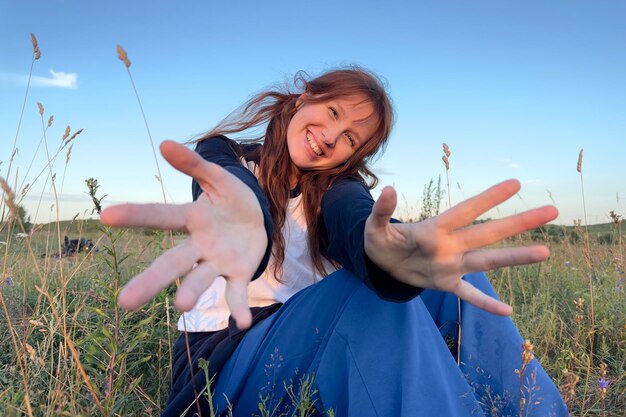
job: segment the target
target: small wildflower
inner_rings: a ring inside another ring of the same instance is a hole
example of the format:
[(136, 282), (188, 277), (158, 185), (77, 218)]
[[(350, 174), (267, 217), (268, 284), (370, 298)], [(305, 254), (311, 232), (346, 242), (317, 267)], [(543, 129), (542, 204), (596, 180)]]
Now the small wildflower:
[(569, 261), (565, 261), (564, 265), (566, 268), (570, 268), (571, 266), (571, 262)]
[(609, 380), (604, 378), (600, 378), (598, 381), (598, 385), (599, 385), (601, 399), (604, 401), (606, 397), (607, 392), (610, 381)]
[(605, 390), (606, 391), (609, 385), (610, 381), (606, 379), (602, 378), (601, 377), (598, 381), (599, 386), (601, 390)]
[(600, 371), (601, 377), (598, 381), (599, 388), (602, 401), (606, 400), (606, 395), (610, 381), (606, 378), (607, 374), (607, 366), (605, 363), (601, 363), (600, 366)]
[(11, 277), (6, 277), (4, 284), (7, 286), (11, 286), (12, 285), (12, 281)]

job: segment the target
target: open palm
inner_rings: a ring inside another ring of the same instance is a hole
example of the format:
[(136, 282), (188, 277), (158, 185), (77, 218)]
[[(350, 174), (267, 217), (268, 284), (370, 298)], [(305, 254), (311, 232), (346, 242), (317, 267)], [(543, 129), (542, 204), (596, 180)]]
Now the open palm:
[(487, 311), (501, 315), (511, 315), (511, 307), (486, 295), (460, 278), (470, 272), (485, 271), (501, 267), (539, 262), (545, 260), (550, 254), (545, 246), (487, 249), (482, 248), (525, 231), (538, 227), (556, 218), (558, 213), (554, 206), (546, 206), (501, 219), (475, 225), (471, 224), (477, 217), (519, 192), (520, 184), (514, 179), (499, 184), (439, 215), (417, 223), (402, 224), (388, 222), (397, 204), (396, 192), (390, 186), (384, 189), (366, 223), (365, 234), (365, 249), (368, 257), (398, 280), (417, 287), (437, 289), (454, 293), (460, 298)]
[(153, 262), (151, 266), (131, 280), (119, 294), (119, 303), (125, 309), (136, 309), (154, 297), (160, 291), (181, 276), (186, 276), (177, 292), (175, 304), (178, 309), (187, 311), (193, 308), (201, 294), (211, 285), (217, 276), (223, 276), (226, 280), (226, 298), (232, 314), (240, 328), (250, 327), (251, 317), (248, 305), (247, 286), (262, 260), (268, 244), (262, 211), (256, 197), (249, 187), (227, 171), (217, 165), (208, 162), (195, 152), (175, 142), (168, 141), (161, 143), (161, 151), (166, 160), (175, 168), (195, 179), (204, 191), (195, 202), (181, 205), (163, 204), (122, 204), (105, 209), (101, 215), (102, 222), (113, 226), (146, 227), (164, 230), (177, 230), (186, 232), (189, 236), (183, 242), (163, 254)]

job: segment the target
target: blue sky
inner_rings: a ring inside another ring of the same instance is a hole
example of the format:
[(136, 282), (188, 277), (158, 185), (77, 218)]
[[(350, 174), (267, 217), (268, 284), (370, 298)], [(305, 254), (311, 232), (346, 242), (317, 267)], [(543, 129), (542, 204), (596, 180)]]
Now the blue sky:
[[(161, 191), (146, 129), (125, 68), (117, 58), (115, 45), (122, 44), (132, 62), (131, 69), (155, 143), (168, 139), (184, 141), (209, 128), (255, 92), (292, 76), (298, 69), (314, 74), (333, 67), (354, 63), (373, 70), (387, 80), (398, 118), (387, 152), (374, 165), (383, 183), (397, 186), (401, 211), (418, 203), (427, 180), (441, 175), (445, 185), (445, 169), (441, 160), (443, 141), (450, 145), (450, 195), (453, 204), (501, 180), (514, 177), (524, 184), (520, 195), (488, 215), (497, 217), (554, 201), (562, 213), (556, 223), (568, 224), (584, 216), (580, 176), (576, 170), (579, 149), (584, 148), (583, 175), (588, 223), (606, 222), (609, 210), (624, 212), (626, 194), (626, 3), (622, 1), (409, 1), (323, 1), (304, 3), (289, 1), (174, 2), (156, 1), (109, 2), (0, 0), (0, 176), (6, 177), (32, 57), (31, 32), (37, 35), (42, 56), (35, 64), (9, 183), (34, 183), (23, 204), (38, 223), (56, 216), (45, 175), (34, 178), (47, 165), (42, 147), (35, 157), (28, 178), (24, 178), (41, 138), (42, 129), (36, 103), (41, 102), (55, 121), (45, 135), (51, 151), (57, 149), (66, 126), (85, 131), (75, 139), (69, 163), (65, 166), (65, 149), (54, 165), (58, 192), (65, 172), (59, 212), (62, 219), (91, 211), (84, 180), (97, 177), (105, 204), (129, 201), (162, 201)], [(189, 179), (165, 166), (160, 159), (168, 199), (182, 204), (190, 199)]]

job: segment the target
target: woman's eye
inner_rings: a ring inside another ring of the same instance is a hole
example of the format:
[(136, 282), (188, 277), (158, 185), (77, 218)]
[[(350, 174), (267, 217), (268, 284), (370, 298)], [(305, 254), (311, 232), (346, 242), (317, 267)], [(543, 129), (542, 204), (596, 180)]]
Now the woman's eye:
[(353, 137), (348, 133), (345, 133), (344, 135), (347, 139), (350, 146), (354, 146), (355, 144)]
[(333, 107), (329, 107), (330, 112), (333, 118), (336, 119), (338, 118), (338, 113)]

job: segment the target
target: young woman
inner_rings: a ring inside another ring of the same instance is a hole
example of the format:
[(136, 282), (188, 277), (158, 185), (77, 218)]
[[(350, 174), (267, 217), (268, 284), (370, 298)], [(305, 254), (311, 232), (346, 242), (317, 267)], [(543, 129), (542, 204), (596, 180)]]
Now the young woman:
[[(208, 381), (198, 367), (199, 358), (208, 359), (215, 407), (223, 413), (230, 402), (234, 416), (250, 416), (262, 407), (273, 415), (291, 415), (294, 401), (310, 392), (317, 415), (358, 416), (416, 416), (519, 415), (520, 395), (521, 338), (508, 316), (512, 309), (497, 299), (482, 270), (545, 261), (549, 251), (543, 246), (481, 250), (481, 248), (555, 219), (556, 208), (548, 206), (471, 227), (475, 218), (516, 194), (520, 184), (513, 180), (503, 182), (433, 218), (407, 225), (390, 218), (396, 206), (396, 191), (386, 186), (375, 203), (369, 192), (377, 180), (367, 164), (385, 145), (393, 122), (392, 106), (384, 89), (376, 76), (357, 67), (330, 71), (310, 81), (298, 74), (294, 91), (271, 90), (257, 95), (197, 142), (196, 153), (171, 141), (162, 143), (161, 152), (171, 165), (192, 177), (194, 202), (183, 205), (121, 205), (102, 211), (102, 222), (119, 226), (138, 226), (187, 231), (189, 238), (157, 259), (148, 269), (129, 282), (118, 297), (122, 307), (137, 309), (179, 276), (186, 276), (177, 292), (175, 306), (185, 312), (178, 324), (183, 333), (175, 345), (172, 391), (164, 415), (209, 415), (209, 405), (203, 393)], [(536, 360), (526, 369), (524, 415), (566, 415), (566, 410), (555, 387)], [(222, 135), (240, 133), (264, 125), (264, 137), (238, 144)], [(462, 334), (460, 368), (455, 359), (457, 340), (458, 315), (457, 297), (461, 299)]]

